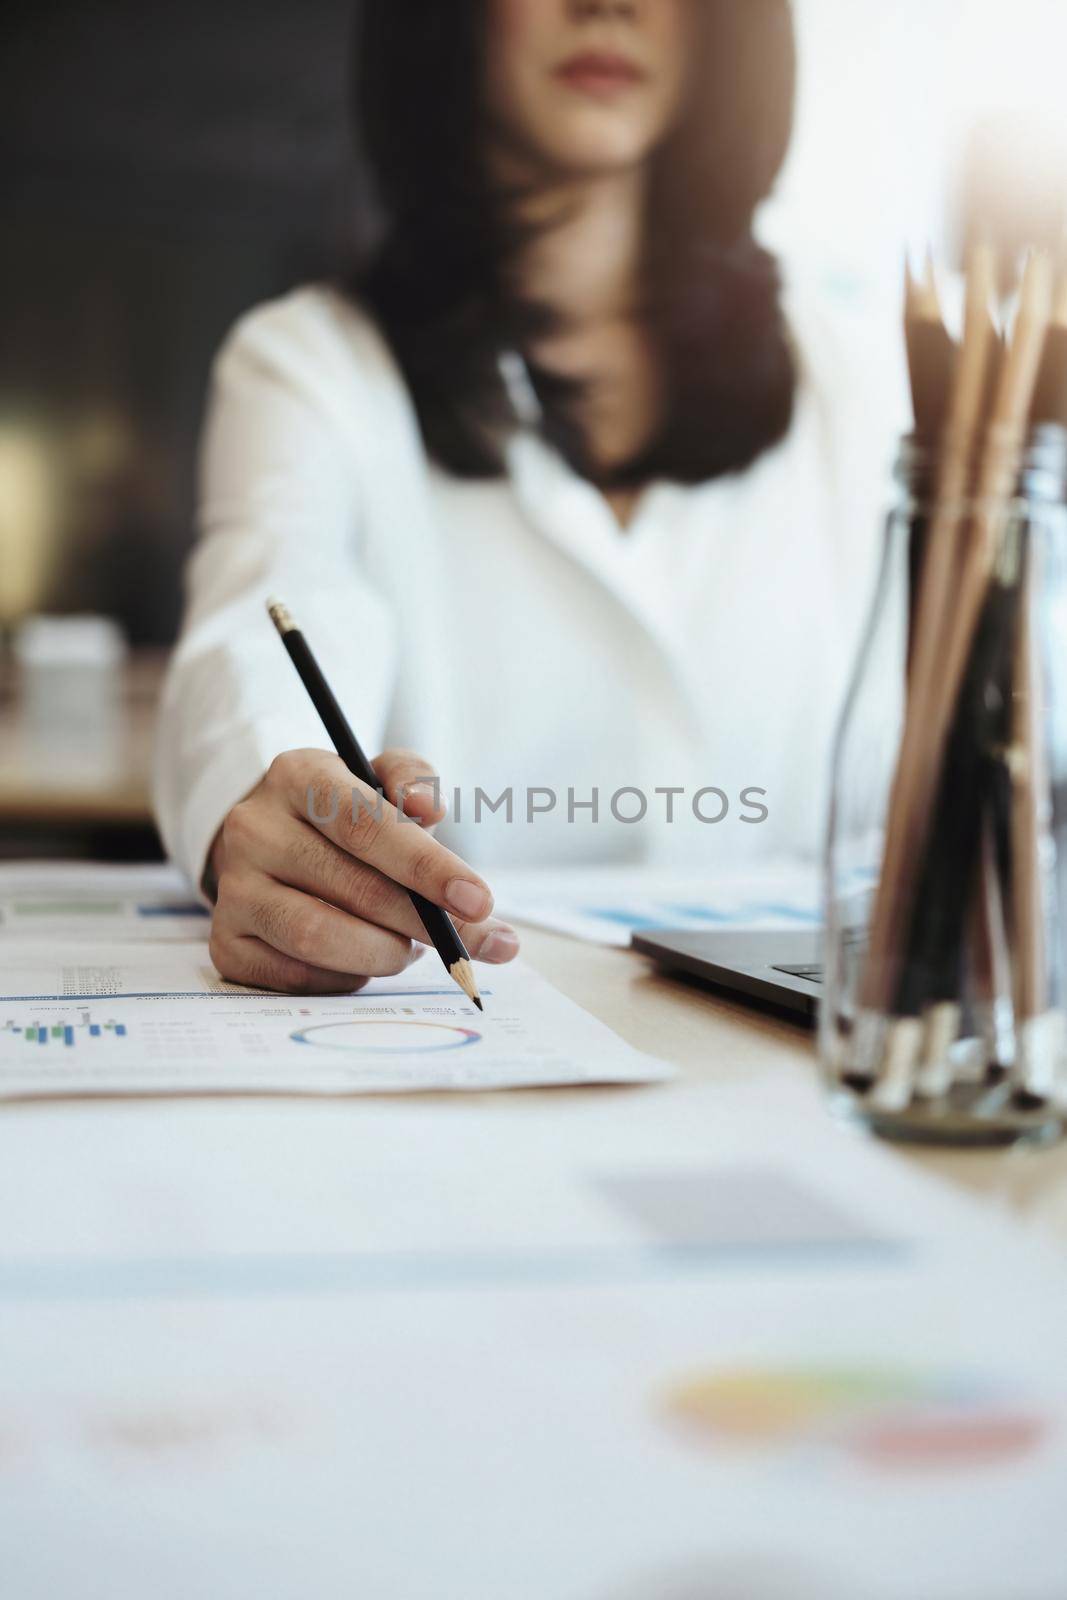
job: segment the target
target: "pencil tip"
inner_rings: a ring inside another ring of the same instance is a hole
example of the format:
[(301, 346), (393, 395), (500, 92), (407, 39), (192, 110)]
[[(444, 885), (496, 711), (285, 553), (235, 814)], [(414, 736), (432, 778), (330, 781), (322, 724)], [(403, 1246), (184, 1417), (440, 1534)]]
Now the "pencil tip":
[(904, 286), (906, 307), (911, 310), (914, 306), (917, 295), (917, 285), (912, 266), (910, 251), (905, 250), (904, 261)]
[(1067, 326), (1067, 269), (1061, 272), (1059, 281), (1053, 319), (1058, 326)]
[(1051, 256), (1048, 251), (1035, 249), (1029, 253), (1023, 277), (1021, 299), (1024, 306), (1039, 317), (1049, 320), (1053, 311), (1054, 270)]
[(932, 254), (928, 256), (921, 272), (916, 270), (911, 252), (905, 251), (904, 283), (905, 316), (908, 323), (912, 325), (922, 323), (943, 323), (944, 320)]
[(922, 289), (925, 296), (932, 306), (936, 306), (940, 312), (941, 300), (938, 273), (934, 251), (932, 244), (928, 244), (925, 254)]
[(480, 1010), (484, 1010), (477, 984), (472, 963), (467, 959), (461, 959), (453, 964), (449, 969), (451, 976), (471, 1002)]

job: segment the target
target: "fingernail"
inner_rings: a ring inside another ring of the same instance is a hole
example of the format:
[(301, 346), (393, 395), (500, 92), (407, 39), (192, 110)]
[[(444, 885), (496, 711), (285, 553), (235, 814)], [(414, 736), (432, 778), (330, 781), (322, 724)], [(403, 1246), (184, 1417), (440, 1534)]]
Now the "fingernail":
[(490, 932), (478, 951), (477, 958), (482, 961), (501, 964), (511, 960), (519, 953), (519, 938), (510, 928), (499, 928)]
[(439, 787), (431, 783), (425, 783), (419, 782), (407, 787), (405, 791), (406, 797), (429, 801), (436, 804), (438, 799)]
[(474, 921), (482, 920), (488, 915), (491, 908), (491, 898), (484, 887), (468, 880), (454, 879), (448, 885), (446, 891), (446, 900), (449, 908), (465, 920)]

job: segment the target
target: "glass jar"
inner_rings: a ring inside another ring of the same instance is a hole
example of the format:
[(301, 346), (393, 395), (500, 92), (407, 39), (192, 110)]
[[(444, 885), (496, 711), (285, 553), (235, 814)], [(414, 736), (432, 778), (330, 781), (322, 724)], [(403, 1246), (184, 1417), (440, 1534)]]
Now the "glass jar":
[(827, 861), (824, 995), (820, 1021), (820, 1058), (835, 1110), (885, 1136), (930, 1142), (993, 1144), (1058, 1137), (1067, 1117), (1067, 433), (1046, 427), (1031, 442), (1016, 499), (999, 507), (967, 501), (933, 510), (931, 460), (913, 440), (905, 441), (897, 469), (898, 500), (889, 517), (876, 597), (836, 738)]

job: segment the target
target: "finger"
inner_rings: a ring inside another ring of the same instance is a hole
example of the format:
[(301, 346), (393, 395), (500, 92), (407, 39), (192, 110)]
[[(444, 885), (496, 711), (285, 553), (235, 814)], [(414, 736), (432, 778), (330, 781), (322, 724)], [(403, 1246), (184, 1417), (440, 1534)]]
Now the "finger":
[(339, 995), (355, 993), (369, 980), (345, 973), (331, 972), (290, 958), (273, 949), (254, 936), (240, 935), (211, 942), (211, 957), (221, 976), (228, 981), (251, 988), (287, 994), (306, 995)]
[(495, 965), (503, 965), (515, 959), (520, 954), (520, 941), (516, 931), (505, 924), (492, 922), (462, 929), (456, 925), (464, 944), (473, 959)]
[(320, 752), (296, 752), (273, 764), (267, 780), (280, 787), (295, 815), (302, 816), (340, 847), (406, 888), (412, 889), (465, 921), (482, 922), (491, 914), (492, 896), (488, 886), (462, 859), (399, 815), (388, 801), (358, 782), (339, 759)]
[[(289, 886), (315, 896), (360, 919), (426, 945), (430, 941), (407, 891), (367, 864), (358, 861), (299, 819), (291, 819), (293, 826), (286, 838), (284, 869), (275, 868), (273, 873)], [(506, 923), (493, 919), (471, 924), (456, 918), (457, 932), (473, 958), (495, 962), (510, 960), (518, 951), (518, 937)]]
[(378, 757), (372, 765), (390, 803), (408, 816), (424, 825), (434, 825), (444, 818), (447, 810), (442, 802), (441, 782), (432, 764), (414, 752), (406, 750), (391, 750)]
[(415, 956), (410, 939), (353, 917), (328, 904), (259, 874), (246, 880), (225, 880), (223, 890), (225, 897), (224, 916), (242, 932), (252, 934), (280, 953), (304, 964), (365, 977), (394, 976), (408, 968)]
[[(364, 862), (358, 861), (304, 820), (284, 811), (269, 814), (264, 807), (240, 806), (227, 818), (233, 879), (239, 883), (247, 874), (263, 875), (330, 904), (352, 916), (425, 944), (431, 943), (407, 891)], [(456, 918), (457, 932), (473, 958), (494, 963), (509, 961), (518, 953), (519, 941), (511, 926), (494, 918), (475, 923)]]

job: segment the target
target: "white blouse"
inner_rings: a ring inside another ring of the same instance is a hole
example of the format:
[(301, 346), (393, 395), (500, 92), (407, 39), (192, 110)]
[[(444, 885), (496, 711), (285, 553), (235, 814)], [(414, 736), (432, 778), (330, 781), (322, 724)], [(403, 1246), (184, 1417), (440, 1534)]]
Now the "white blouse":
[(487, 874), (497, 865), (651, 863), (707, 873), (755, 858), (816, 854), (823, 842), (832, 736), (870, 600), (900, 401), (899, 374), (874, 342), (828, 318), (813, 298), (790, 289), (786, 305), (802, 367), (792, 431), (747, 472), (692, 488), (658, 481), (645, 492), (625, 532), (605, 500), (528, 427), (516, 430), (503, 480), (462, 482), (428, 460), (405, 383), (375, 323), (336, 290), (314, 285), (253, 311), (237, 324), (216, 362), (202, 453), (199, 541), (189, 565), (187, 614), (164, 691), (156, 772), (156, 807), (166, 847), (196, 884), (225, 813), (255, 785), (276, 753), (329, 744), (264, 610), (268, 596), (284, 600), (304, 630), (369, 754), (400, 745), (418, 750), (436, 766), (449, 812), (440, 837)]

